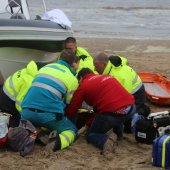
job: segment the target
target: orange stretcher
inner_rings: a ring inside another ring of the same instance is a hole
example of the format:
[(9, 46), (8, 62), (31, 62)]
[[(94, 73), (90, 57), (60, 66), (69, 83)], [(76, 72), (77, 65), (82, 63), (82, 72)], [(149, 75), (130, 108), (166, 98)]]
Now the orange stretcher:
[(152, 102), (159, 105), (170, 105), (170, 80), (169, 80), (164, 76), (158, 74), (146, 72), (138, 72), (138, 74), (143, 82), (145, 87), (145, 91), (148, 99)]

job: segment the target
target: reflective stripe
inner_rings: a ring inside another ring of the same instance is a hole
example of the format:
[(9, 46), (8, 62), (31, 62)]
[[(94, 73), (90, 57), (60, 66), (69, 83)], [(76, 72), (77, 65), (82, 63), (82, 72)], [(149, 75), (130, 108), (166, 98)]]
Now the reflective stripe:
[(12, 100), (15, 101), (15, 99), (17, 95), (17, 93), (14, 87), (13, 81), (12, 80), (12, 76), (10, 76), (9, 81), (9, 85), (12, 90), (13, 90), (14, 94), (14, 96), (11, 95), (8, 90), (5, 86), (4, 84), (3, 89), (3, 90), (6, 95)]
[(17, 110), (20, 112), (22, 111), (21, 104), (22, 103), (18, 100), (16, 100), (15, 105)]
[(68, 104), (70, 104), (71, 100), (72, 99), (66, 99), (65, 103)]
[(135, 84), (136, 83), (138, 79), (138, 75), (136, 73), (134, 80), (133, 78), (132, 84)]
[(21, 103), (19, 100), (18, 100), (16, 100), (16, 105), (17, 103), (20, 107)]
[(62, 95), (61, 92), (51, 86), (45, 84), (43, 83), (35, 82), (31, 84), (33, 85), (32, 86), (43, 88), (50, 91), (56, 95), (61, 99), (62, 99)]
[[(69, 130), (68, 131), (64, 131), (64, 132), (60, 133), (60, 135), (62, 135), (66, 140), (69, 143), (69, 146), (74, 141), (75, 133), (73, 131)], [(68, 134), (68, 133), (71, 133), (71, 134)], [(71, 137), (71, 135), (74, 135)], [(67, 134), (64, 134), (67, 133)], [(72, 138), (73, 137), (73, 138)]]
[(62, 133), (59, 134), (61, 135), (65, 138), (69, 145), (71, 144), (71, 142), (69, 138), (66, 134)]
[(35, 77), (44, 77), (49, 79), (55, 82), (60, 85), (63, 89), (67, 91), (67, 89), (64, 83), (63, 83), (58, 79), (50, 75), (46, 74), (39, 74)]
[(71, 100), (72, 97), (71, 96), (69, 100), (68, 97), (69, 95), (73, 95), (75, 91), (76, 90), (73, 90), (69, 92), (68, 91), (65, 97), (65, 100), (66, 104), (70, 104)]
[(60, 68), (55, 65), (48, 65), (44, 67), (53, 68), (63, 72), (67, 72), (66, 71)]
[(71, 91), (67, 92), (66, 96), (67, 94), (67, 96), (72, 95), (74, 94), (75, 90), (73, 90)]
[(3, 86), (3, 90), (6, 95), (12, 100), (15, 101), (15, 97), (10, 94), (5, 86)]
[(134, 89), (133, 90), (131, 93), (133, 94), (139, 90), (142, 86), (143, 85), (142, 82)]
[(166, 151), (166, 143), (169, 139), (170, 141), (170, 136), (168, 136), (164, 139), (162, 149), (162, 167), (165, 168), (165, 161), (166, 157), (165, 159)]
[(9, 82), (10, 85), (15, 94), (14, 93), (15, 97), (17, 96), (17, 92), (16, 91), (12, 80), (12, 76), (11, 75)]

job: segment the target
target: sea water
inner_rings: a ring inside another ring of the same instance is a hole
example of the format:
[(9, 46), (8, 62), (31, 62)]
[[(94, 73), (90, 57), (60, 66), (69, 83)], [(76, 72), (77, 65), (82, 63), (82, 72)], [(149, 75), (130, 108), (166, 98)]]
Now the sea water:
[[(63, 10), (68, 17), (72, 23), (72, 27), (74, 31), (74, 36), (84, 38), (116, 38), (139, 39), (170, 39), (170, 0), (44, 0), (46, 4), (47, 11), (54, 9), (59, 9)], [(30, 6), (31, 12), (32, 18), (37, 14), (43, 14), (44, 12), (42, 0), (27, 0)]]

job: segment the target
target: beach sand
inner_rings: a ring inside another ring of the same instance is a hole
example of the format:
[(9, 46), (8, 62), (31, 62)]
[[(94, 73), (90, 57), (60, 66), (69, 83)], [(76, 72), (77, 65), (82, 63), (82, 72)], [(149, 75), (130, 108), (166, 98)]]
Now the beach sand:
[[(34, 149), (32, 153), (25, 157), (21, 157), (18, 152), (14, 152), (5, 149), (1, 150), (0, 155), (0, 170), (55, 170), (53, 169), (59, 170), (76, 169), (74, 170), (87, 169), (93, 169), (100, 170), (108, 169), (121, 170), (132, 169), (136, 170), (140, 169), (149, 170), (153, 169), (154, 170), (161, 168), (153, 167), (151, 162), (152, 158), (152, 145), (141, 144), (136, 142), (132, 134), (124, 134), (125, 138), (119, 143), (117, 147), (116, 152), (112, 157), (105, 157), (101, 155), (100, 150), (92, 145), (87, 143), (84, 135), (80, 136), (76, 142), (74, 143), (67, 149), (53, 153), (46, 153), (43, 146), (36, 144)], [(170, 79), (170, 41), (153, 40), (125, 40), (121, 39), (117, 40), (109, 39), (78, 39), (78, 45), (87, 49), (94, 56), (100, 52), (105, 52), (109, 54), (116, 54), (120, 55), (125, 56), (128, 60), (129, 65), (133, 67), (137, 72), (141, 71), (145, 71), (162, 74)], [(151, 107), (152, 112), (162, 111), (170, 109), (170, 107), (166, 106), (161, 106), (153, 105), (148, 100), (148, 103)]]

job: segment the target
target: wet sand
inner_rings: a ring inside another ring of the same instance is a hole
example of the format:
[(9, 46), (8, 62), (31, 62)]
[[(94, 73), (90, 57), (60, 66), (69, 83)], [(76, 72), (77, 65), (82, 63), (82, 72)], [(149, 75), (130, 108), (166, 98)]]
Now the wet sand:
[[(17, 152), (13, 152), (5, 149), (0, 152), (0, 170), (15, 170), (13, 169), (22, 170), (28, 170), (32, 169), (37, 170), (68, 170), (66, 169), (81, 170), (79, 169), (87, 170), (91, 169), (102, 170), (106, 169), (123, 170), (131, 169), (138, 170), (156, 170), (161, 168), (153, 167), (151, 164), (152, 146), (150, 145), (140, 144), (136, 142), (132, 134), (125, 134), (125, 139), (121, 142), (120, 142), (112, 159), (109, 159), (100, 154), (100, 150), (90, 144), (86, 143), (85, 136), (81, 136), (72, 146), (67, 149), (50, 154), (44, 152), (44, 148), (40, 145), (36, 144), (34, 149), (32, 153), (24, 158), (20, 156)], [(125, 40), (121, 39), (117, 40), (107, 39), (78, 39), (78, 45), (87, 49), (94, 57), (97, 53), (105, 51), (109, 54), (115, 53), (127, 57), (129, 64), (137, 71), (147, 71), (161, 74), (167, 76), (170, 80), (170, 41), (134, 40)], [(152, 112), (168, 110), (170, 107), (166, 106), (162, 106), (162, 107), (154, 105), (149, 102), (147, 103), (151, 106)]]
[(115, 39), (78, 39), (78, 45), (84, 47), (94, 56), (99, 53), (101, 52), (105, 52), (111, 55), (114, 54), (125, 56), (128, 60), (128, 64), (135, 70), (138, 72), (145, 71), (162, 74), (163, 75), (169, 78), (170, 78), (170, 41), (168, 40), (135, 40)]

